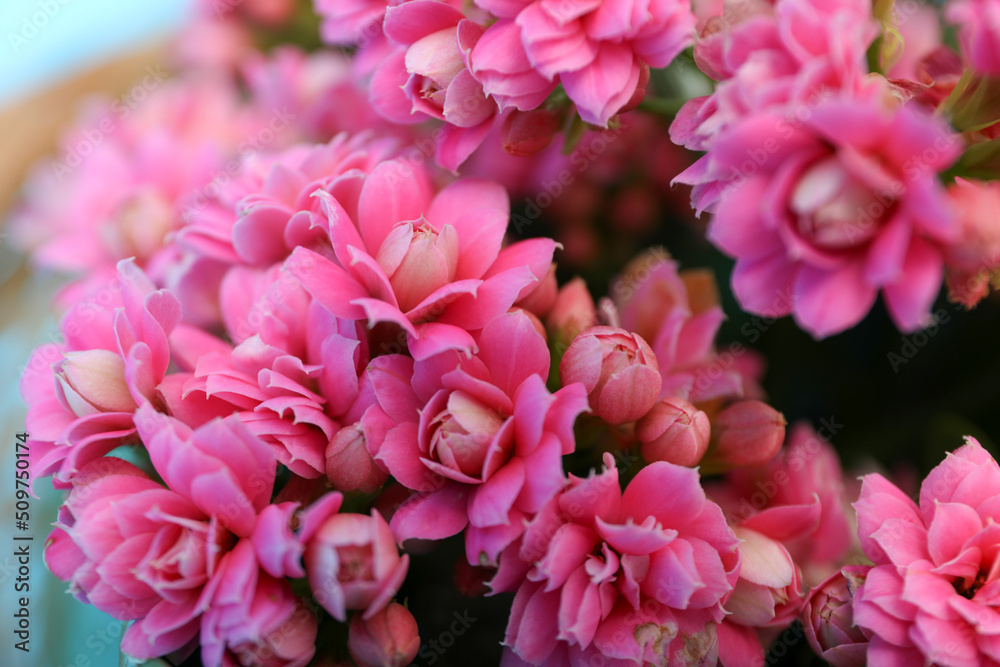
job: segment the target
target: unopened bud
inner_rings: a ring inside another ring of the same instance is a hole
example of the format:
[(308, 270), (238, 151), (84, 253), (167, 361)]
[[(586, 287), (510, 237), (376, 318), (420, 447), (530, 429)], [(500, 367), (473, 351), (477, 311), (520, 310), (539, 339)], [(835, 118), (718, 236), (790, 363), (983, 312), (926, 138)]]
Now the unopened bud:
[(371, 456), (367, 449), (363, 430), (359, 423), (340, 429), (329, 443), (326, 453), (326, 471), (328, 479), (335, 489), (345, 492), (360, 492), (368, 494), (377, 491), (385, 482), (388, 477), (387, 473), (380, 469)]
[(778, 453), (784, 440), (786, 423), (784, 416), (769, 405), (757, 400), (744, 400), (732, 404), (721, 411), (712, 421), (713, 438), (711, 446), (705, 458), (706, 467), (714, 472), (736, 467), (752, 467), (764, 465)]
[(587, 389), (589, 404), (594, 413), (609, 424), (618, 425), (634, 421), (644, 416), (655, 404), (662, 386), (662, 380), (655, 355), (649, 345), (638, 335), (619, 328), (599, 326), (584, 331), (574, 339), (562, 359), (560, 366), (560, 376), (563, 386), (579, 381)]
[(365, 622), (361, 614), (356, 614), (352, 620), (349, 629), (348, 648), (351, 655), (360, 667), (405, 667), (413, 661), (421, 644), (416, 621), (410, 612), (400, 604), (392, 602)]
[(76, 415), (81, 417), (98, 412), (134, 412), (137, 406), (126, 384), (124, 362), (120, 355), (109, 350), (97, 349), (93, 350), (64, 353), (65, 359), (56, 366), (56, 374), (58, 388), (67, 405)]
[(526, 157), (542, 151), (550, 145), (561, 124), (561, 118), (559, 113), (553, 110), (541, 109), (537, 109), (529, 111), (512, 111), (504, 122), (502, 132), (504, 150), (511, 154), (520, 157)]
[(711, 430), (708, 416), (689, 402), (678, 398), (669, 398), (656, 403), (650, 411), (637, 422), (635, 434), (642, 443), (642, 455), (647, 462), (664, 461), (679, 465), (692, 467), (698, 464), (708, 449)]

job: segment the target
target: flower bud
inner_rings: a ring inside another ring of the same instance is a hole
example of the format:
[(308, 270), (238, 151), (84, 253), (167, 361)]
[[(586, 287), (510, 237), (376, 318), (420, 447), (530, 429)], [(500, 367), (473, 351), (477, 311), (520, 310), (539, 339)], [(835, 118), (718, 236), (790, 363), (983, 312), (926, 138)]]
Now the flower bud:
[(643, 417), (636, 424), (636, 435), (642, 444), (642, 455), (647, 462), (664, 461), (679, 465), (692, 467), (698, 464), (708, 448), (710, 440), (710, 424), (707, 414), (683, 399), (673, 397), (659, 402)]
[(400, 604), (393, 602), (365, 621), (360, 613), (355, 615), (349, 627), (348, 649), (351, 655), (360, 667), (404, 667), (413, 661), (419, 649), (420, 641), (416, 621), (410, 612)]
[(359, 492), (370, 494), (378, 490), (386, 481), (388, 474), (379, 468), (368, 451), (363, 430), (360, 423), (341, 428), (329, 443), (326, 452), (326, 475), (335, 489), (345, 492)]
[(582, 383), (588, 392), (589, 405), (594, 413), (609, 424), (618, 425), (634, 421), (645, 415), (651, 409), (658, 398), (662, 383), (655, 354), (645, 340), (636, 334), (615, 327), (599, 326), (586, 330), (574, 339), (562, 359), (560, 366), (560, 377), (564, 386), (577, 382)]
[(851, 566), (835, 573), (814, 589), (805, 602), (802, 612), (802, 621), (806, 636), (814, 652), (835, 667), (862, 667), (866, 664), (868, 637), (854, 624), (852, 603), (854, 591), (866, 573), (867, 568), (863, 566)]
[(551, 310), (546, 317), (546, 324), (549, 330), (556, 334), (559, 340), (570, 341), (579, 333), (597, 324), (596, 305), (583, 280), (578, 277), (568, 282), (559, 290)]
[(315, 597), (334, 618), (345, 622), (347, 610), (365, 610), (363, 615), (370, 618), (380, 611), (395, 594), (405, 577), (409, 562), (408, 555), (400, 556), (392, 533), (388, 525), (374, 509), (370, 516), (348, 513), (338, 515), (339, 504), (321, 499), (303, 513), (300, 538), (305, 545), (304, 562), (310, 585)]
[(706, 467), (713, 472), (734, 467), (753, 467), (766, 464), (778, 453), (784, 440), (786, 421), (782, 414), (767, 404), (756, 400), (744, 400), (732, 404), (721, 411), (712, 421), (713, 438), (711, 447), (705, 458)]
[(57, 391), (71, 410), (80, 418), (98, 412), (134, 412), (137, 406), (126, 384), (124, 362), (119, 354), (101, 349), (64, 353), (65, 359), (56, 366)]
[(545, 109), (537, 109), (529, 111), (512, 111), (504, 122), (502, 132), (503, 148), (512, 155), (520, 157), (528, 157), (545, 149), (550, 145), (561, 124), (560, 114), (556, 111)]

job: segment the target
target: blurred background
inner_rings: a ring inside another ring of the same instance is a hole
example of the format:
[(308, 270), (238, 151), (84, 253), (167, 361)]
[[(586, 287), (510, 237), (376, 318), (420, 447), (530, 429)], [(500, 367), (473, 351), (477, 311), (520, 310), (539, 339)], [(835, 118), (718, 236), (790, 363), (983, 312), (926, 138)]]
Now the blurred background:
[[(635, 145), (628, 139), (616, 142), (603, 165), (618, 163), (617, 169), (593, 169), (528, 231), (534, 235), (555, 235), (567, 247), (560, 259), (560, 281), (581, 274), (600, 297), (613, 277), (641, 248), (661, 244), (685, 267), (709, 267), (716, 273), (727, 320), (718, 346), (723, 350), (736, 343), (758, 350), (768, 362), (763, 384), (771, 403), (792, 422), (803, 419), (826, 429), (851, 476), (878, 468), (892, 475), (907, 491), (966, 435), (976, 435), (991, 452), (1000, 431), (1000, 343), (1000, 306), (991, 298), (969, 313), (941, 297), (934, 309), (939, 323), (926, 331), (904, 336), (895, 329), (880, 303), (856, 329), (817, 343), (788, 319), (773, 321), (741, 313), (728, 287), (732, 263), (704, 241), (703, 224), (688, 211), (688, 188), (668, 186), (690, 157), (667, 142)], [(9, 211), (30, 163), (54, 150), (60, 129), (73, 118), (80, 103), (92, 93), (121, 94), (150, 67), (166, 66), (166, 42), (183, 22), (194, 0), (1, 0), (0, 17), (0, 219)], [(106, 667), (119, 664), (118, 642), (124, 625), (74, 600), (44, 566), (41, 552), (60, 498), (44, 483), (31, 509), (31, 653), (14, 651), (11, 631), (16, 565), (12, 550), (14, 435), (23, 430), (25, 409), (18, 393), (18, 376), (33, 346), (55, 339), (58, 329), (48, 302), (65, 277), (29, 271), (25, 261), (10, 248), (0, 222), (0, 509), (0, 611), (0, 667)], [(454, 540), (429, 554), (415, 554), (411, 577), (404, 589), (426, 640), (445, 633), (459, 613), (478, 619), (446, 654), (420, 653), (417, 665), (496, 665), (510, 597), (465, 599), (441, 577), (460, 556), (460, 544)], [(798, 634), (781, 656), (773, 655), (768, 665), (820, 665)], [(668, 119), (638, 119), (639, 124), (655, 124), (662, 140)], [(532, 219), (530, 200), (522, 200), (514, 209)], [(567, 218), (576, 221), (571, 230), (559, 227)], [(616, 173), (615, 181), (603, 179), (602, 173)]]
[[(0, 145), (4, 159), (0, 162), (0, 216), (7, 214), (30, 163), (54, 149), (60, 128), (73, 118), (80, 103), (89, 95), (125, 91), (146, 68), (162, 61), (165, 42), (183, 21), (192, 4), (187, 0), (146, 0), (140, 3), (120, 0), (4, 0), (0, 5)], [(11, 538), (14, 508), (14, 435), (24, 430), (25, 409), (18, 392), (18, 378), (32, 348), (56, 335), (57, 323), (47, 304), (63, 278), (29, 272), (23, 259), (12, 251), (0, 225), (0, 410), (0, 506), (4, 520), (0, 522), (0, 604), (3, 618), (0, 645), (0, 665), (18, 667), (107, 667), (119, 664), (118, 642), (124, 625), (67, 594), (66, 585), (47, 572), (41, 554), (61, 498), (46, 484), (39, 485), (40, 500), (33, 500), (30, 512), (31, 558), (30, 573), (31, 626), (30, 653), (15, 650), (12, 615), (16, 600), (14, 587), (17, 570)]]

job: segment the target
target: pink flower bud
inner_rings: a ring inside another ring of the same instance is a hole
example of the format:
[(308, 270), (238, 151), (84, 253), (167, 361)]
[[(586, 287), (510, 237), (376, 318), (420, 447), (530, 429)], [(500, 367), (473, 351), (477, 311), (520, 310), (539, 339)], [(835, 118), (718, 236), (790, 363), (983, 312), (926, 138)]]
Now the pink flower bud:
[(335, 489), (345, 492), (360, 492), (370, 494), (378, 490), (386, 481), (388, 474), (379, 468), (367, 450), (365, 435), (359, 423), (339, 429), (326, 449), (326, 475)]
[(459, 257), (458, 235), (454, 227), (446, 224), (439, 231), (425, 221), (401, 223), (389, 232), (376, 258), (380, 266), (393, 269), (386, 271), (401, 309), (405, 312), (419, 304), (425, 298), (454, 279)]
[(866, 575), (869, 568), (862, 566), (851, 566), (835, 573), (814, 589), (805, 602), (802, 612), (802, 621), (807, 639), (815, 653), (835, 667), (863, 667), (866, 663), (868, 638), (863, 630), (854, 624), (852, 603), (855, 590)]
[(642, 443), (642, 455), (647, 462), (664, 461), (690, 467), (697, 465), (707, 450), (710, 440), (710, 423), (707, 415), (687, 401), (677, 398), (669, 398), (656, 403), (650, 411), (636, 423), (636, 435)]
[(574, 339), (562, 359), (560, 366), (560, 377), (564, 386), (579, 382), (587, 389), (590, 408), (602, 419), (611, 424), (618, 425), (634, 421), (645, 415), (653, 406), (659, 395), (662, 382), (655, 354), (646, 342), (636, 334), (615, 327), (599, 326), (586, 330)]
[(385, 606), (395, 594), (405, 577), (409, 562), (408, 555), (400, 556), (392, 533), (384, 519), (373, 509), (371, 516), (347, 513), (338, 515), (339, 502), (320, 500), (303, 514), (300, 538), (305, 544), (304, 562), (310, 585), (317, 600), (337, 620), (346, 621), (346, 610), (364, 610), (364, 616), (371, 617)]
[(537, 109), (530, 111), (513, 111), (504, 122), (502, 132), (503, 148), (512, 155), (520, 157), (528, 157), (545, 149), (550, 145), (561, 124), (561, 117), (557, 111), (545, 109)]
[(73, 411), (79, 418), (99, 412), (134, 412), (137, 406), (126, 384), (124, 361), (120, 355), (108, 350), (97, 349), (77, 352), (66, 352), (63, 359), (56, 367), (57, 391), (69, 409)]
[(578, 277), (568, 282), (559, 290), (552, 308), (546, 318), (546, 324), (550, 331), (559, 334), (559, 338), (567, 341), (571, 340), (579, 333), (597, 324), (596, 305), (583, 280)]
[(359, 667), (404, 667), (414, 661), (420, 645), (417, 623), (411, 613), (400, 604), (393, 602), (366, 621), (359, 615), (355, 615), (349, 627), (348, 649)]
[(786, 421), (782, 414), (767, 404), (756, 400), (744, 400), (732, 404), (724, 409), (712, 420), (713, 436), (712, 446), (705, 458), (706, 467), (711, 471), (722, 470), (734, 467), (752, 467), (766, 464), (778, 453), (784, 440)]

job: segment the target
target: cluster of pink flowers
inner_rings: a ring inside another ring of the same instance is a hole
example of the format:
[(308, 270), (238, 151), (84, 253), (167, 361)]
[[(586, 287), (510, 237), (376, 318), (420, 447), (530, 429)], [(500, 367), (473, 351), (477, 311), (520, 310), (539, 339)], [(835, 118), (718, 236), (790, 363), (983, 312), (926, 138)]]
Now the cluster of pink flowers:
[[(961, 223), (962, 206), (973, 197), (967, 190), (986, 187), (972, 184), (956, 193), (956, 208), (937, 177), (956, 162), (970, 138), (959, 135), (939, 112), (955, 85), (955, 53), (940, 45), (940, 22), (922, 20), (913, 7), (900, 21), (907, 61), (891, 67), (888, 75), (868, 71), (867, 56), (883, 20), (881, 58), (887, 60), (885, 43), (895, 39), (894, 15), (873, 17), (872, 2), (849, 0), (825, 2), (779, 0), (774, 3), (725, 3), (722, 13), (707, 20), (693, 51), (700, 70), (719, 82), (712, 94), (688, 101), (671, 126), (674, 141), (707, 154), (675, 180), (693, 185), (692, 199), (698, 211), (711, 211), (708, 239), (737, 261), (731, 283), (743, 308), (772, 318), (792, 314), (801, 327), (820, 338), (846, 330), (863, 319), (880, 293), (898, 328), (909, 332), (926, 326), (947, 265), (952, 297), (971, 305), (985, 294), (984, 279), (998, 267), (997, 254), (980, 242), (989, 233), (970, 210)], [(963, 44), (976, 67), (990, 73), (990, 52), (997, 44), (995, 3), (950, 2), (948, 15), (963, 25)]]
[[(345, 3), (317, 2), (317, 10), (324, 19), (322, 34), (327, 43), (359, 45), (357, 60), (358, 74), (370, 78), (371, 104), (387, 119), (404, 124), (436, 119), (445, 123), (435, 134), (437, 162), (454, 172), (497, 126), (501, 126), (505, 145), (520, 144), (519, 151), (536, 152), (550, 143), (570, 110), (585, 122), (606, 128), (616, 114), (637, 107), (645, 93), (651, 67), (663, 68), (693, 42), (695, 18), (687, 1), (657, 0), (633, 7), (627, 3), (566, 3), (529, 0), (510, 2), (487, 0), (466, 4), (436, 0), (412, 0), (388, 3), (379, 0)], [(530, 148), (522, 138), (532, 136)]]
[[(999, 465), (972, 439), (926, 478), (917, 504), (879, 474), (865, 476), (854, 508), (835, 449), (806, 422), (790, 426), (763, 390), (764, 358), (740, 342), (720, 346), (727, 301), (710, 269), (691, 269), (649, 241), (672, 179), (692, 185), (695, 209), (712, 215), (704, 235), (735, 262), (731, 290), (745, 310), (771, 318), (787, 315), (818, 339), (862, 321), (879, 295), (903, 332), (924, 327), (941, 288), (969, 308), (987, 296), (1000, 268), (999, 187), (994, 183), (998, 57), (996, 4), (955, 0), (944, 15), (960, 27), (961, 55), (943, 45), (939, 17), (925, 9), (905, 21), (863, 0), (792, 0), (723, 2), (540, 0), (315, 0), (322, 41), (354, 50), (305, 52), (282, 31), (299, 29), (294, 2), (201, 3), (175, 54), (183, 75), (98, 104), (64, 137), (63, 154), (31, 175), (11, 230), (36, 268), (69, 274), (73, 282), (55, 297), (60, 333), (34, 350), (21, 376), (32, 486), (46, 478), (66, 496), (44, 552), (49, 569), (81, 600), (130, 625), (120, 642), (133, 660), (198, 658), (206, 667), (405, 666), (421, 651), (422, 619), (409, 609), (411, 563), (446, 539), (465, 549), (454, 574), (465, 595), (513, 593), (502, 639), (504, 666), (762, 666), (773, 641), (799, 620), (814, 652), (835, 665), (1000, 665)], [(681, 105), (644, 97), (696, 73), (668, 67), (687, 47), (714, 90)], [(687, 163), (641, 108), (675, 110), (669, 139), (705, 155)], [(282, 46), (265, 56), (253, 43), (261, 29)], [(605, 248), (594, 220), (612, 221)]]

